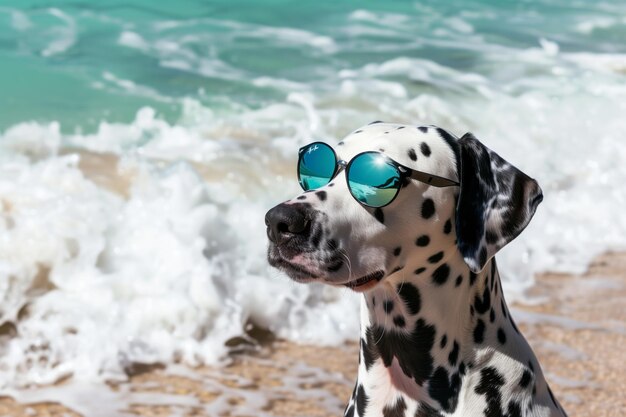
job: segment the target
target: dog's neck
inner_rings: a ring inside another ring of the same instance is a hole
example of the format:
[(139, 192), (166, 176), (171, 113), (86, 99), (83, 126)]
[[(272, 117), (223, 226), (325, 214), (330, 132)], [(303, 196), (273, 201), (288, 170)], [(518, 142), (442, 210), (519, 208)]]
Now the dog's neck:
[(439, 410), (450, 413), (456, 409), (468, 374), (473, 372), (489, 362), (493, 355), (502, 352), (515, 359), (516, 344), (527, 346), (512, 320), (505, 304), (495, 260), (490, 261), (480, 273), (474, 274), (469, 269), (458, 252), (454, 251), (448, 256), (426, 267), (404, 268), (389, 276), (374, 289), (364, 294), (361, 309), (361, 341), (359, 374), (354, 396), (358, 400), (359, 385), (363, 385), (362, 391), (369, 393), (367, 400), (370, 406), (390, 410), (394, 407), (408, 407), (407, 401), (413, 400), (414, 406), (430, 410)]

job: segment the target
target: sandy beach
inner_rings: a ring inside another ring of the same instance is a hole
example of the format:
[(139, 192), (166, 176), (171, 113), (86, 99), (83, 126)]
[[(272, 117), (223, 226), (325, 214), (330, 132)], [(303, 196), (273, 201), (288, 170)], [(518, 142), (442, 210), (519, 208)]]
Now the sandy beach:
[[(357, 345), (353, 343), (338, 348), (295, 344), (281, 340), (273, 340), (270, 334), (254, 331), (258, 345), (253, 348), (241, 343), (242, 353), (232, 354), (230, 364), (222, 368), (205, 367), (200, 369), (152, 367), (138, 368), (126, 384), (108, 384), (112, 393), (125, 391), (126, 407), (118, 411), (123, 414), (145, 416), (241, 416), (250, 415), (287, 416), (341, 416), (344, 401), (350, 394), (357, 364)], [(618, 417), (626, 411), (625, 385), (622, 377), (626, 374), (626, 355), (621, 347), (626, 345), (626, 254), (605, 254), (597, 258), (585, 275), (547, 274), (537, 277), (537, 285), (529, 292), (539, 303), (535, 305), (514, 304), (512, 311), (537, 354), (553, 390), (570, 416)], [(0, 416), (29, 417), (38, 416), (89, 417), (91, 412), (80, 412), (53, 401), (22, 403), (5, 396), (0, 401)], [(82, 407), (88, 408), (89, 400), (82, 399)], [(55, 389), (63, 391), (63, 383)]]

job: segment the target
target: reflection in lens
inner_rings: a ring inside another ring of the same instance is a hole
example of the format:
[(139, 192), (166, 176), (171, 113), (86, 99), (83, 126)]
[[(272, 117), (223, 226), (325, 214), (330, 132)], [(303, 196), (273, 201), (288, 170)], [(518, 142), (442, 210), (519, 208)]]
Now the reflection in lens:
[(357, 200), (366, 205), (374, 207), (381, 207), (391, 202), (395, 197), (400, 187), (400, 174), (394, 165), (386, 158), (380, 154), (372, 152), (359, 155), (351, 162), (348, 173), (348, 183), (351, 193)]
[(314, 143), (302, 150), (298, 167), (298, 174), (300, 184), (304, 190), (308, 190), (320, 188), (330, 182), (334, 173), (336, 165), (335, 155), (332, 149), (327, 145), (320, 143)]

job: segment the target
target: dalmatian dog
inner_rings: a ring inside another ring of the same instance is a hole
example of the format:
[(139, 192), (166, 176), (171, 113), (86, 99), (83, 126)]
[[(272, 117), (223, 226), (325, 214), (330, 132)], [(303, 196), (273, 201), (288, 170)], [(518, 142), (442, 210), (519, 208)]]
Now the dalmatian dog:
[(346, 161), (365, 151), (381, 152), (405, 167), (456, 181), (458, 186), (436, 187), (412, 178), (405, 181), (394, 200), (383, 208), (371, 208), (359, 203), (349, 192), (345, 173), (341, 170), (324, 186), (304, 193), (271, 209), (266, 216), (269, 243), (268, 261), (298, 282), (317, 282), (346, 287), (362, 294), (360, 348), (358, 374), (352, 395), (345, 410), (345, 416), (423, 417), (448, 416), (522, 417), (567, 416), (549, 387), (533, 352), (515, 324), (506, 305), (494, 254), (526, 228), (543, 196), (538, 183), (489, 149), (470, 133), (459, 138), (436, 126), (414, 126), (375, 122), (351, 133), (334, 147), (338, 159)]

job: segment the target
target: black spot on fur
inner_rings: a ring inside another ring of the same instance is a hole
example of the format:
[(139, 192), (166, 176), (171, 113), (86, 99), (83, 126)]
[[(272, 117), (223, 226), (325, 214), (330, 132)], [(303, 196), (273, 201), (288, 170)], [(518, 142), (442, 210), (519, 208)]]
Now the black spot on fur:
[(426, 157), (429, 157), (431, 154), (431, 150), (429, 146), (424, 142), (422, 142), (420, 146), (421, 153)]
[(407, 308), (410, 314), (415, 315), (420, 311), (421, 307), (421, 296), (419, 291), (417, 287), (410, 283), (405, 282), (398, 285), (397, 291)]
[(501, 405), (502, 403), (501, 388), (505, 383), (504, 377), (493, 367), (485, 367), (480, 372), (480, 380), (475, 389), (475, 393), (485, 396), (487, 406), (484, 411), (485, 417), (503, 417), (504, 415)]
[(461, 285), (463, 278), (462, 274), (461, 276), (460, 274), (456, 279), (455, 283), (455, 287), (459, 287)]
[(307, 198), (307, 196), (305, 195), (301, 195), (297, 197), (297, 200), (303, 200)]
[(459, 345), (456, 340), (453, 343), (453, 348), (450, 352), (448, 356), (448, 361), (450, 365), (451, 366), (455, 366), (457, 362), (460, 348)]
[(407, 407), (403, 398), (399, 397), (395, 404), (392, 406), (385, 406), (383, 409), (383, 417), (404, 417), (404, 413)]
[(447, 343), (447, 336), (448, 335), (444, 334), (441, 339), (440, 343), (440, 347), (441, 349), (445, 348), (445, 347)]
[(381, 208), (376, 208), (374, 211), (374, 215), (377, 220), (381, 223), (384, 224), (384, 214)]
[(361, 133), (362, 131), (360, 128), (359, 130), (357, 130), (353, 133), (357, 134), (355, 133)]
[(475, 296), (474, 301), (474, 306), (476, 310), (479, 314), (483, 314), (487, 312), (490, 307), (490, 294), (489, 290), (486, 286), (483, 293), (482, 299), (477, 295)]
[(507, 317), (507, 313), (503, 297), (501, 300), (501, 310), (503, 315), (506, 320)]
[(377, 350), (384, 363), (385, 367), (390, 367), (394, 357), (397, 358), (399, 364), (404, 374), (410, 378), (414, 379), (417, 384), (421, 385), (431, 376), (433, 369), (433, 358), (431, 353), (434, 343), (436, 331), (434, 325), (429, 325), (422, 319), (418, 319), (412, 332), (408, 334), (405, 332), (388, 332), (383, 327), (375, 325), (371, 326), (367, 331), (368, 341), (367, 345)]
[(508, 405), (508, 413), (507, 417), (521, 417), (521, 409), (519, 404), (515, 401), (511, 400)]
[(473, 334), (474, 342), (478, 344), (482, 343), (484, 341), (485, 325), (483, 321), (484, 320), (478, 319), (477, 323), (474, 329)]
[(426, 269), (425, 267), (419, 267), (421, 268), (417, 268), (414, 272), (415, 274), (419, 274), (423, 273)]
[(436, 130), (439, 135), (450, 147), (453, 151), (455, 155), (457, 161), (459, 161), (460, 157), (460, 148), (458, 142), (456, 138), (446, 131), (440, 128), (436, 128)]
[(450, 270), (448, 264), (444, 263), (441, 265), (433, 272), (432, 277), (433, 282), (438, 285), (444, 285), (447, 280), (449, 276)]
[(522, 376), (520, 380), (519, 384), (521, 388), (527, 388), (532, 380), (533, 376), (532, 372), (528, 369), (524, 369)]
[(393, 252), (393, 255), (397, 257), (398, 256), (399, 256), (402, 250), (402, 248), (400, 247), (396, 247)]
[(393, 310), (394, 304), (392, 300), (385, 300), (383, 303), (383, 307), (384, 311), (388, 314)]
[(421, 126), (417, 127), (417, 129), (424, 133), (427, 133), (428, 131), (428, 127), (424, 126)]
[(421, 235), (423, 236), (418, 237), (416, 241), (416, 245), (422, 247), (423, 247), (427, 246), (430, 242), (430, 240), (429, 236), (425, 235)]
[(414, 416), (415, 417), (442, 417), (443, 415), (436, 410), (424, 403), (421, 403), (418, 407)]
[(322, 201), (325, 201), (327, 197), (327, 195), (326, 191), (325, 191), (321, 190), (323, 191), (318, 191), (315, 193), (318, 198)]
[(490, 314), (489, 319), (492, 324), (495, 320), (495, 312), (493, 308), (490, 309)]
[[(379, 356), (377, 351), (375, 347), (375, 342), (371, 336), (371, 328), (367, 328), (366, 335), (368, 342), (361, 338), (361, 344), (365, 366), (368, 371)], [(374, 342), (374, 346), (370, 345)]]
[(357, 411), (359, 416), (363, 416), (365, 413), (365, 411), (369, 401), (369, 398), (365, 391), (363, 387), (363, 385), (359, 384), (359, 386), (357, 390), (356, 399), (355, 403), (356, 401)]
[(435, 264), (439, 262), (443, 257), (445, 252), (441, 251), (433, 255), (428, 258), (428, 262), (431, 263)]
[(458, 373), (454, 373), (449, 378), (448, 371), (442, 367), (438, 367), (433, 374), (429, 382), (429, 393), (431, 397), (439, 402), (441, 406), (446, 412), (451, 413), (456, 409), (461, 382)]
[(415, 150), (412, 148), (410, 148), (407, 152), (407, 153), (409, 157), (412, 161), (416, 161), (417, 160), (417, 156)]
[(405, 321), (404, 317), (400, 315), (393, 317), (393, 322), (395, 326), (403, 328), (405, 325), (406, 324)]
[(344, 414), (344, 417), (354, 417), (354, 404), (351, 404), (346, 410)]
[[(378, 121), (374, 121), (368, 124), (369, 125), (377, 124), (379, 123), (383, 123), (382, 121), (376, 120)], [(361, 413), (359, 412), (359, 414), (363, 414)]]
[(498, 237), (493, 231), (489, 230), (487, 230), (485, 234), (485, 238), (487, 243), (490, 244), (494, 244), (498, 241)]
[(469, 285), (471, 286), (475, 283), (477, 276), (475, 273), (470, 271), (469, 280)]
[(449, 219), (445, 222), (444, 227), (443, 231), (445, 235), (450, 233), (452, 228), (452, 224), (450, 219)]
[(435, 206), (433, 200), (429, 198), (426, 198), (422, 204), (421, 213), (421, 214), (424, 219), (427, 219), (431, 217), (435, 212)]
[(506, 342), (506, 335), (505, 331), (501, 328), (498, 328), (497, 335), (498, 340), (503, 346)]
[(460, 375), (464, 375), (466, 370), (465, 365), (466, 364), (462, 361), (459, 366), (459, 373)]
[(405, 126), (400, 126), (395, 130), (400, 130), (405, 128)]
[(332, 182), (328, 184), (328, 187), (334, 187), (335, 185), (336, 184)]
[(336, 145), (341, 146), (345, 145), (344, 144), (344, 143), (345, 142), (341, 141)]

